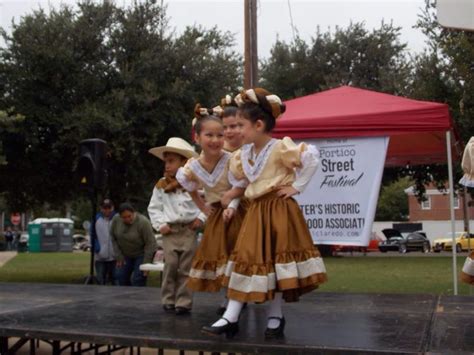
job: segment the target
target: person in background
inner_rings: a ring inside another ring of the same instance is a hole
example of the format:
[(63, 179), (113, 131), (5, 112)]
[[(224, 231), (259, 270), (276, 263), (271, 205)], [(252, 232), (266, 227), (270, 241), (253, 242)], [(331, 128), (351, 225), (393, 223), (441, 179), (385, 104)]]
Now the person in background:
[(14, 237), (15, 235), (10, 226), (8, 226), (4, 234), (6, 243), (6, 250), (9, 251), (13, 250), (13, 245)]
[(147, 272), (140, 271), (140, 265), (146, 263), (151, 263), (154, 255), (157, 249), (157, 245), (152, 226), (149, 220), (144, 216), (136, 211), (134, 207), (129, 203), (125, 202), (119, 206), (119, 214), (115, 216), (112, 220), (110, 232), (111, 234), (116, 260), (116, 274), (117, 280), (120, 286), (146, 286), (147, 276)]
[(236, 116), (237, 114), (237, 105), (230, 95), (226, 95), (221, 101), (222, 113), (221, 115), (224, 129), (224, 140), (225, 140), (223, 149), (228, 152), (232, 153), (236, 151), (242, 147), (243, 143), (243, 138), (240, 132), (240, 129), (238, 125)]
[(95, 239), (93, 237), (95, 257), (95, 266), (97, 278), (100, 285), (112, 284), (112, 285), (116, 284), (115, 271), (115, 266), (116, 262), (115, 257), (112, 240), (110, 233), (110, 227), (112, 219), (115, 213), (113, 202), (109, 199), (105, 199), (101, 204), (99, 213), (97, 214), (95, 224), (95, 229), (91, 229), (93, 234), (95, 231)]

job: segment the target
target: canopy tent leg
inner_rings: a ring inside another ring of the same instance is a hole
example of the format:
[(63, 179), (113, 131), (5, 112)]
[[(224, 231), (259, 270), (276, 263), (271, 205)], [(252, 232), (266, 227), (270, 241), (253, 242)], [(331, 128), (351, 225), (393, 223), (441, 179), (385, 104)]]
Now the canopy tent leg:
[(452, 253), (453, 275), (453, 290), (454, 296), (458, 294), (457, 269), (456, 241), (455, 228), (455, 222), (454, 199), (454, 194), (453, 171), (452, 159), (451, 142), (451, 131), (446, 131), (447, 156), (448, 165), (449, 187), (450, 215), (451, 219), (452, 246)]

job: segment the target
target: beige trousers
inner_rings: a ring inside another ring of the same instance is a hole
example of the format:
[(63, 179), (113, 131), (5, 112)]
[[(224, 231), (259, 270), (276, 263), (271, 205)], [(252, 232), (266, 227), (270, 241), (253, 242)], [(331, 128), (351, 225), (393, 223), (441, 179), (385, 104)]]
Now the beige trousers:
[(170, 224), (172, 232), (163, 236), (162, 241), (164, 256), (164, 266), (163, 279), (161, 291), (162, 305), (175, 305), (175, 307), (182, 307), (192, 309), (192, 291), (186, 287), (187, 280), (197, 246), (197, 241), (196, 232), (190, 229), (188, 224)]

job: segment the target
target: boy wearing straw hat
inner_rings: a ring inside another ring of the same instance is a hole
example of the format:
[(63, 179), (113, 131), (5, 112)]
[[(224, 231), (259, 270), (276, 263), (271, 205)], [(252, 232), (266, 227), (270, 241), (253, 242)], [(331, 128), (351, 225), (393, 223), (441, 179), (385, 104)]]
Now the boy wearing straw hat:
[(192, 307), (192, 293), (186, 286), (186, 281), (190, 270), (193, 257), (197, 247), (196, 230), (203, 226), (206, 217), (196, 206), (188, 192), (181, 188), (175, 177), (178, 169), (186, 163), (187, 159), (198, 156), (192, 146), (181, 138), (173, 137), (168, 140), (166, 146), (156, 147), (149, 150), (150, 153), (164, 161), (165, 165), (164, 177), (159, 180), (153, 190), (153, 194), (148, 207), (148, 211), (153, 227), (163, 235), (164, 269), (161, 297), (163, 308), (168, 312), (174, 312), (178, 315), (188, 314)]

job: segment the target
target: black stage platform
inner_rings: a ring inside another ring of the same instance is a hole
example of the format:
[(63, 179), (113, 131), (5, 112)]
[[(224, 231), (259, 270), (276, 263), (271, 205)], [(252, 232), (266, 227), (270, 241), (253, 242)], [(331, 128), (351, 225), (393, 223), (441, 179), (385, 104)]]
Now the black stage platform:
[[(285, 305), (284, 310), (287, 319), (286, 338), (281, 340), (265, 341), (262, 335), (266, 325), (265, 305), (250, 305), (244, 312), (240, 323), (241, 331), (234, 339), (216, 338), (203, 335), (198, 331), (202, 325), (210, 324), (216, 319), (215, 310), (221, 300), (222, 295), (206, 294), (196, 294), (192, 316), (178, 316), (163, 312), (160, 303), (159, 288), (136, 288), (66, 285), (0, 283), (0, 346), (4, 353), (13, 346), (13, 340), (5, 341), (11, 337), (19, 338), (26, 342), (30, 339), (38, 339), (89, 344), (109, 344), (126, 346), (218, 352), (286, 354), (407, 353), (450, 353), (457, 354), (474, 352), (474, 298), (424, 295), (339, 294), (316, 292), (302, 298), (302, 302)], [(58, 346), (54, 353), (61, 352)]]

